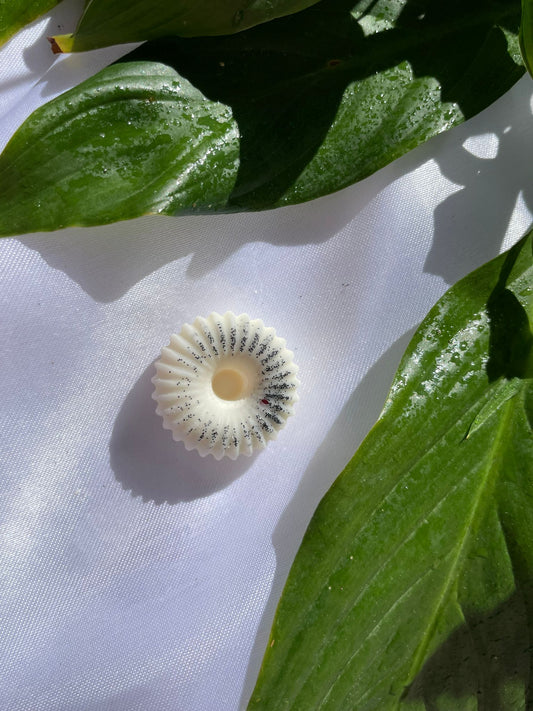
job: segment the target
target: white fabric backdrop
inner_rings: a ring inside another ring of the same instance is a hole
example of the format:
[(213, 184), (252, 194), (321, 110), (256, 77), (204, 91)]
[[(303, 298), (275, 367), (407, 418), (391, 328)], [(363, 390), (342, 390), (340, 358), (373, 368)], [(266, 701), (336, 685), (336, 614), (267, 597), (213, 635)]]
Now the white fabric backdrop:
[[(529, 226), (533, 204), (531, 82), (526, 76), (501, 100), (470, 122), (433, 140), (356, 186), (305, 205), (260, 214), (186, 218), (145, 218), (106, 227), (26, 236), (0, 241), (0, 417), (0, 709), (7, 711), (234, 711), (245, 708), (256, 677), (279, 595), (298, 545), (315, 506), (378, 416), (399, 359), (415, 326), (451, 283), (514, 243)], [(255, 458), (220, 463), (188, 453), (163, 430), (150, 396), (153, 359), (185, 320), (227, 309), (261, 318), (287, 340), (299, 364), (302, 383), (297, 411), (277, 440)], [(54, 59), (44, 38), (60, 25), (68, 26), (81, 3), (73, 0), (15, 37), (0, 52), (0, 143), (2, 147), (30, 110), (107, 64), (129, 48)]]

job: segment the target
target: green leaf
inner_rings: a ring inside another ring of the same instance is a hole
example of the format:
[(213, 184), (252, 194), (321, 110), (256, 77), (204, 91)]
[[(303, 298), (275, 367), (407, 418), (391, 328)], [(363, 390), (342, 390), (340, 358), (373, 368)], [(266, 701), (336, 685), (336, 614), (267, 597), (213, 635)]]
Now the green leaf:
[(270, 20), (297, 12), (317, 2), (319, 0), (253, 0), (249, 2), (237, 0), (175, 0), (171, 3), (167, 0), (89, 0), (74, 34), (57, 36), (53, 38), (58, 49), (63, 52), (82, 51), (129, 42), (141, 41), (172, 35), (187, 37), (232, 34)]
[(522, 18), (519, 37), (523, 60), (530, 74), (533, 76), (533, 0), (522, 0)]
[(40, 16), (58, 4), (60, 0), (0, 0), (0, 46), (5, 43), (8, 39), (20, 29)]
[[(0, 233), (50, 230), (69, 225), (100, 224), (151, 212), (172, 212), (189, 204), (202, 208), (208, 199), (213, 210), (223, 206), (233, 184), (233, 171), (238, 161), (238, 135), (228, 107), (206, 100), (202, 94), (165, 65), (143, 62), (129, 62), (115, 65), (35, 112), (15, 135), (0, 158)], [(219, 169), (228, 166), (227, 177)]]
[(306, 201), (358, 181), (438, 133), (477, 113), (509, 89), (523, 73), (518, 42), (520, 1), (498, 0), (451, 0), (445, 4), (422, 0), (391, 0), (369, 4), (350, 0), (327, 0), (304, 11), (228, 37), (157, 40), (144, 45), (113, 66), (37, 110), (17, 132), (0, 157), (0, 236), (55, 229), (65, 226), (102, 224), (156, 212), (168, 214), (262, 209)]
[(427, 316), (405, 352), (381, 417), (346, 468), (322, 500), (310, 524), (292, 568), (276, 614), (267, 651), (249, 709), (318, 709), (370, 711), (439, 709), (513, 711), (530, 708), (533, 619), (533, 384), (531, 319), (533, 315), (532, 232), (513, 249), (480, 268), (451, 288)]

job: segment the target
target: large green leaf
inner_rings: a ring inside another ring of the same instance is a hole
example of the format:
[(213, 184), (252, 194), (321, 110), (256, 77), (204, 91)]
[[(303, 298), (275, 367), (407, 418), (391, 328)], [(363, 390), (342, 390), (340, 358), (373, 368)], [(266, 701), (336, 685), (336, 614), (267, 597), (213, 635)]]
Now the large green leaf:
[(266, 655), (249, 708), (272, 711), (276, 709), (364, 711), (398, 709), (515, 711), (532, 708), (533, 596), (533, 338), (530, 325), (533, 314), (533, 259), (531, 233), (509, 252), (488, 263), (452, 287), (427, 316), (404, 355), (382, 414), (350, 463), (321, 502), (311, 522), (290, 573), (275, 618)]
[(58, 4), (60, 0), (0, 0), (0, 46), (6, 42), (14, 33)]
[(173, 213), (261, 209), (305, 201), (339, 189), (365, 177), (427, 139), (478, 112), (505, 92), (523, 74), (518, 39), (520, 0), (450, 0), (444, 4), (426, 0), (390, 0), (372, 3), (349, 0), (328, 0), (299, 13), (229, 37), (159, 40), (143, 45), (128, 57), (36, 111), (15, 135), (0, 157), (0, 236), (67, 226), (101, 224), (154, 212)]
[(141, 41), (171, 35), (177, 35), (186, 37), (233, 34), (263, 22), (299, 11), (317, 2), (319, 0), (252, 0), (248, 3), (241, 0), (148, 0), (89, 0), (74, 34), (55, 36), (55, 45), (60, 52), (83, 51), (128, 42)]

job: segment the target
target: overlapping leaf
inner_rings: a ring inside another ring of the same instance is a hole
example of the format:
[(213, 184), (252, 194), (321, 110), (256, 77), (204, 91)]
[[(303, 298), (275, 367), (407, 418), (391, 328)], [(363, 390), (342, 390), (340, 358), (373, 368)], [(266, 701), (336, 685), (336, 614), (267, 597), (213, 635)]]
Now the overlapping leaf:
[(149, 0), (89, 0), (74, 34), (55, 36), (56, 49), (64, 52), (88, 50), (122, 43), (147, 40), (172, 35), (188, 37), (210, 35), (224, 35), (242, 31), (257, 24), (297, 12), (317, 2), (319, 0), (254, 0), (248, 3), (240, 0)]
[(250, 710), (307, 709), (374, 711), (435, 709), (516, 711), (531, 708), (533, 623), (533, 334), (533, 263), (531, 234), (508, 253), (494, 260), (455, 285), (430, 312), (405, 353), (382, 415), (354, 457), (318, 507), (293, 565), (275, 618), (260, 677), (249, 706)]
[(0, 46), (6, 42), (12, 35), (27, 24), (34, 20), (58, 4), (60, 0), (0, 0)]
[(63, 226), (101, 224), (154, 212), (175, 213), (262, 209), (310, 200), (360, 180), (430, 137), (477, 113), (505, 92), (523, 74), (518, 39), (520, 0), (451, 0), (445, 4), (424, 0), (392, 0), (371, 4), (349, 0), (328, 0), (301, 12), (229, 37), (160, 40), (145, 44), (133, 54), (35, 112), (19, 130), (0, 158), (0, 235), (55, 229)]

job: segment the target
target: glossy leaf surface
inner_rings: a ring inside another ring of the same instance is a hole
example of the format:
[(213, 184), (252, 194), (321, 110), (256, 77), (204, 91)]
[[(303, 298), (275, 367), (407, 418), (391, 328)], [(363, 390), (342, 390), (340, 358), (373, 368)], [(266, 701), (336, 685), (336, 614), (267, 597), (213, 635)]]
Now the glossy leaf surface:
[(151, 212), (172, 212), (191, 204), (202, 206), (207, 195), (213, 209), (224, 205), (233, 183), (233, 172), (229, 169), (227, 179), (219, 170), (219, 166), (235, 166), (238, 160), (238, 140), (236, 128), (228, 108), (208, 100), (185, 80), (181, 80), (172, 69), (160, 64), (128, 62), (114, 65), (76, 89), (47, 104), (30, 118), (7, 147), (0, 161), (0, 231), (12, 225), (16, 233), (34, 229), (50, 230), (67, 225), (103, 224), (118, 219)]
[(111, 45), (152, 39), (164, 36), (177, 35), (187, 37), (232, 34), (264, 22), (299, 11), (317, 2), (317, 0), (254, 0), (248, 3), (241, 0), (139, 0), (89, 0), (74, 34), (55, 36), (56, 45), (64, 52), (88, 50)]
[(0, 46), (5, 43), (8, 39), (20, 29), (40, 16), (58, 4), (59, 0), (0, 0)]
[(371, 4), (342, 0), (329, 0), (301, 12), (228, 37), (159, 40), (145, 44), (123, 60), (36, 111), (19, 130), (0, 158), (0, 235), (7, 235), (77, 225), (101, 224), (154, 212), (173, 214), (188, 212), (255, 210), (306, 201), (356, 182), (438, 133), (477, 113), (510, 88), (523, 72), (518, 41), (519, 0), (470, 0), (466, 12), (463, 0), (437, 4), (429, 0), (396, 0)]
[(278, 607), (263, 665), (249, 708), (272, 711), (280, 709), (434, 710), (466, 711), (472, 709), (515, 711), (530, 708), (532, 687), (531, 669), (533, 632), (533, 366), (531, 321), (533, 316), (533, 266), (531, 234), (510, 251), (477, 270), (450, 289), (424, 320), (404, 355), (383, 412), (357, 453), (320, 503), (303, 540)]

